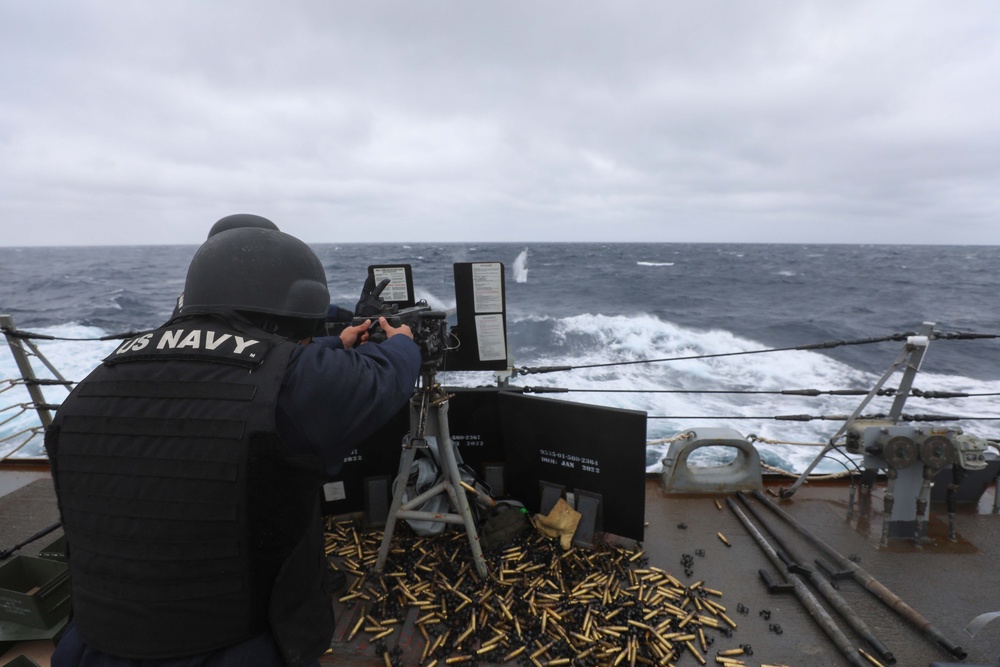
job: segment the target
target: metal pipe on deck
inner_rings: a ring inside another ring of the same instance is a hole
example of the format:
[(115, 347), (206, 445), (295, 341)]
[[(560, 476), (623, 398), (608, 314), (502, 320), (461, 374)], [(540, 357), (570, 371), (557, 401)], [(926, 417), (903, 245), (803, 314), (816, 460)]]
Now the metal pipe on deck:
[[(870, 667), (843, 633), (829, 614), (807, 587), (802, 580), (796, 577), (790, 577), (789, 580), (793, 587), (796, 596), (812, 617), (849, 662), (857, 667)], [(731, 498), (727, 498), (726, 503), (779, 572), (783, 570), (784, 564), (778, 554), (746, 516), (736, 505)]]
[(834, 588), (827, 579), (818, 573), (815, 569), (807, 567), (794, 551), (788, 546), (787, 542), (774, 531), (751, 504), (745, 494), (739, 491), (736, 495), (763, 528), (770, 533), (772, 538), (777, 545), (792, 562), (795, 567), (790, 566), (788, 570), (805, 575), (821, 595), (841, 616), (855, 632), (871, 645), (884, 661), (890, 664), (896, 664), (896, 659), (891, 651), (874, 633)]
[(960, 659), (965, 659), (968, 655), (962, 648), (949, 640), (929, 621), (857, 564), (846, 558), (806, 528), (759, 491), (753, 491), (753, 495), (773, 512), (783, 519), (798, 532), (823, 551), (842, 568), (849, 571), (855, 580), (890, 608), (950, 653)]

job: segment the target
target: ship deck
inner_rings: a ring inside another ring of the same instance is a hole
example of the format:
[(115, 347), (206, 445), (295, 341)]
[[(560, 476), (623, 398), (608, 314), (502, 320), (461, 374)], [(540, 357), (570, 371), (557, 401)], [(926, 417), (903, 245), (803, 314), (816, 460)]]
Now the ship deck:
[[(944, 506), (933, 504), (927, 544), (917, 547), (909, 540), (893, 539), (887, 548), (880, 548), (882, 495), (881, 482), (851, 506), (846, 483), (809, 482), (789, 500), (779, 500), (774, 492), (788, 480), (767, 480), (765, 494), (790, 516), (888, 588), (968, 656), (960, 661), (922, 629), (904, 620), (852, 578), (836, 582), (845, 601), (904, 667), (939, 664), (992, 665), (1000, 654), (1000, 623), (990, 624), (973, 637), (964, 630), (980, 614), (1000, 610), (1000, 515), (992, 514), (993, 487), (974, 505), (960, 506), (956, 518), (957, 540), (950, 542)], [(726, 617), (725, 622), (700, 624), (702, 637), (681, 641), (676, 657), (662, 664), (688, 665), (715, 664), (720, 653), (749, 646), (753, 653), (731, 657), (748, 665), (827, 665), (876, 664), (845, 657), (797, 596), (789, 592), (769, 593), (758, 573), (768, 571), (775, 582), (800, 576), (777, 570), (726, 501), (734, 495), (666, 495), (657, 476), (646, 478), (646, 535), (641, 545), (622, 545), (628, 554), (643, 553), (636, 561), (642, 573), (669, 573), (669, 579), (657, 574), (650, 581), (676, 581), (678, 590), (709, 589), (716, 621)], [(337, 602), (338, 625), (331, 651), (322, 664), (363, 665), (418, 665), (424, 652), (426, 626), (416, 625), (427, 613), (416, 605), (404, 607), (391, 632), (385, 633), (367, 607), (352, 599)], [(0, 548), (8, 548), (58, 520), (51, 480), (43, 469), (24, 467), (0, 472)], [(548, 632), (508, 664), (654, 664), (640, 651), (615, 653), (610, 641), (598, 642), (595, 627), (572, 627), (564, 606), (562, 615), (552, 614)], [(779, 516), (751, 497), (759, 519), (739, 500), (734, 503), (772, 546), (778, 546), (775, 536), (784, 541), (805, 565), (815, 568), (814, 558), (830, 559)], [(596, 643), (587, 660), (563, 661), (552, 652), (538, 652), (556, 625), (572, 637), (581, 652), (589, 640)], [(52, 643), (49, 639), (0, 644), (1, 664), (23, 654), (45, 666)], [(517, 642), (505, 642), (494, 650), (460, 652), (439, 659), (437, 664), (502, 664), (495, 656), (511, 652)], [(878, 658), (876, 651), (832, 611), (828, 611), (850, 644)], [(625, 625), (640, 645), (652, 640), (652, 622)], [(18, 553), (31, 555), (60, 535), (58, 531), (21, 549)], [(490, 636), (506, 632), (502, 626)], [(615, 603), (602, 609), (607, 615)], [(479, 641), (488, 649), (490, 640)]]

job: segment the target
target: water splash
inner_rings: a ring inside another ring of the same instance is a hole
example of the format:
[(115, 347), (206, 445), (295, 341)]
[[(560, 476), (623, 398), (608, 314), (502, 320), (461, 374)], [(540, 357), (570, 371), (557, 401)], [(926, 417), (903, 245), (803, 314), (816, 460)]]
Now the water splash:
[(528, 270), (527, 266), (528, 250), (526, 247), (516, 258), (513, 265), (513, 272), (516, 283), (526, 283), (528, 279)]

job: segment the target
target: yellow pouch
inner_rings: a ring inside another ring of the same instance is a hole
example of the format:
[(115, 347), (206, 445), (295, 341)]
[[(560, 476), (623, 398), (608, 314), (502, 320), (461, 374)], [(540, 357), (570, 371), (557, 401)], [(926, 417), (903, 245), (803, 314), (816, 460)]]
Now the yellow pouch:
[(559, 538), (561, 547), (565, 550), (569, 550), (574, 535), (582, 515), (570, 507), (565, 499), (561, 498), (547, 515), (536, 514), (533, 518), (533, 522), (537, 530), (547, 537)]

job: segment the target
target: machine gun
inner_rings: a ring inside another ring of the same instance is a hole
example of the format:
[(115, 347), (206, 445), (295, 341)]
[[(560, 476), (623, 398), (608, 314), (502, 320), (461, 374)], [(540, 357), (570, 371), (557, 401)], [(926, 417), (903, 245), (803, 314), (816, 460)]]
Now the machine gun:
[(368, 331), (368, 340), (377, 343), (385, 340), (385, 333), (377, 323), (379, 317), (385, 316), (390, 326), (409, 325), (421, 352), (424, 373), (440, 370), (455, 371), (499, 371), (507, 368), (505, 291), (503, 265), (497, 261), (454, 264), (456, 303), (454, 314), (457, 321), (453, 327), (447, 320), (449, 313), (430, 309), (425, 300), (415, 300), (411, 268), (409, 264), (386, 264), (368, 266), (368, 275), (351, 319), (334, 319), (326, 323), (327, 335), (338, 336), (346, 326), (363, 324), (367, 320), (373, 321)]
[(447, 331), (446, 312), (432, 310), (425, 300), (420, 300), (411, 307), (400, 309), (396, 303), (388, 303), (380, 296), (391, 281), (386, 277), (370, 290), (366, 290), (356, 308), (356, 314), (352, 321), (352, 325), (357, 326), (370, 319), (372, 323), (368, 330), (370, 342), (379, 343), (386, 340), (386, 335), (377, 320), (384, 316), (391, 327), (407, 325), (413, 334), (414, 341), (418, 344), (424, 369), (437, 369), (442, 365), (446, 349)]

